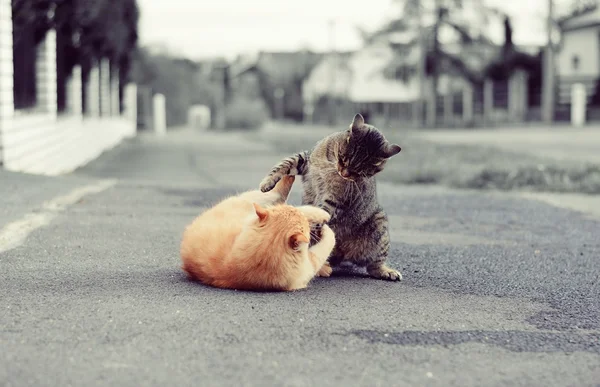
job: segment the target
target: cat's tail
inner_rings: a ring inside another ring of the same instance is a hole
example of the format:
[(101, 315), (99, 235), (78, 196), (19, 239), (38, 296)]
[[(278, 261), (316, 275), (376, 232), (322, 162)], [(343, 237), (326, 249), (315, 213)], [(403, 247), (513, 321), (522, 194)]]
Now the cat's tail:
[(260, 190), (263, 192), (267, 192), (273, 189), (283, 176), (289, 175), (293, 176), (302, 175), (306, 172), (310, 154), (309, 151), (303, 151), (292, 156), (285, 158), (272, 168), (271, 172), (264, 178), (260, 185)]

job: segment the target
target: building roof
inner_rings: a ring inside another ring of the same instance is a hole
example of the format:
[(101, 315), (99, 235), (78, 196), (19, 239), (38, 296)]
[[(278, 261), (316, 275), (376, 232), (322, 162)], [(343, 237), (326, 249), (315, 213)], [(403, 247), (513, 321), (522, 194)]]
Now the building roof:
[(584, 8), (582, 8), (559, 20), (559, 25), (562, 32), (566, 32), (574, 30), (600, 26), (600, 8), (596, 2)]

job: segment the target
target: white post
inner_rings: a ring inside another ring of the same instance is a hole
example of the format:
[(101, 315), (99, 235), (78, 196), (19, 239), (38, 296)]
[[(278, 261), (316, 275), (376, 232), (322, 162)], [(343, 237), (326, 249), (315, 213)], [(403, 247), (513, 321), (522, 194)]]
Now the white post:
[(102, 117), (106, 117), (110, 116), (110, 110), (111, 106), (110, 97), (110, 62), (107, 58), (103, 58), (100, 63), (100, 113)]
[(586, 107), (587, 103), (586, 90), (584, 85), (580, 83), (572, 84), (571, 93), (571, 122), (573, 126), (582, 126), (585, 124), (586, 116)]
[(463, 99), (462, 104), (463, 111), (462, 114), (463, 122), (466, 124), (470, 124), (473, 119), (473, 110), (474, 110), (473, 106), (474, 102), (473, 98), (474, 96), (473, 85), (469, 81), (465, 81), (462, 96)]
[(454, 112), (453, 113), (454, 107), (454, 96), (453, 92), (454, 91), (449, 88), (446, 95), (445, 94), (443, 98), (444, 104), (443, 103), (444, 112), (443, 110), (445, 125), (448, 126), (452, 126), (453, 122)]
[(36, 91), (37, 105), (40, 110), (49, 114), (55, 117), (57, 114), (57, 77), (56, 54), (56, 31), (52, 29), (47, 32), (43, 41), (38, 45), (36, 55)]
[(12, 15), (11, 0), (0, 0), (0, 166), (6, 166), (6, 162), (4, 156), (4, 133), (10, 130), (14, 113), (13, 84), (13, 64)]
[(525, 107), (527, 88), (527, 78), (525, 72), (521, 70), (519, 70), (513, 73), (508, 82), (508, 87), (509, 91), (508, 98), (508, 108), (509, 118), (518, 122), (524, 121), (526, 112)]
[(156, 94), (153, 98), (154, 125), (154, 130), (157, 135), (162, 136), (166, 134), (166, 105), (165, 96), (161, 94)]
[(98, 117), (100, 113), (100, 75), (98, 65), (96, 61), (93, 61), (90, 69), (88, 82), (86, 86), (87, 88), (86, 93), (86, 97), (87, 101), (86, 106), (87, 114), (91, 117)]
[(491, 123), (494, 107), (494, 96), (493, 81), (490, 79), (486, 79), (484, 83), (484, 99), (483, 103), (484, 107), (484, 123)]
[(67, 86), (67, 98), (68, 110), (71, 115), (78, 117), (82, 117), (82, 69), (80, 65), (75, 65), (72, 70), (71, 76), (69, 78)]
[(111, 91), (110, 95), (111, 101), (111, 114), (114, 118), (120, 116), (120, 110), (119, 87), (119, 70), (115, 69), (112, 74), (111, 83)]
[(132, 126), (132, 134), (134, 135), (137, 131), (137, 113), (138, 115), (137, 106), (137, 85), (133, 83), (130, 83), (125, 86), (124, 91), (124, 109), (126, 118)]

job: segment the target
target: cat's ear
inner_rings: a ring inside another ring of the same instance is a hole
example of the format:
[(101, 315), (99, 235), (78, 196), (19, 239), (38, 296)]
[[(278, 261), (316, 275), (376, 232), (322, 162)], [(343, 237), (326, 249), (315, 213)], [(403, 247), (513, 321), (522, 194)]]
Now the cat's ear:
[(362, 115), (360, 114), (356, 114), (353, 119), (352, 124), (351, 122), (350, 128), (351, 130), (360, 129), (365, 123), (365, 121)]
[(387, 143), (383, 149), (383, 153), (386, 158), (389, 158), (397, 154), (401, 151), (401, 147), (399, 146), (400, 145)]
[(258, 217), (261, 222), (265, 220), (267, 218), (268, 214), (267, 210), (262, 207), (258, 204), (257, 203), (253, 203), (253, 205), (255, 209), (255, 211)]
[(308, 244), (309, 240), (304, 234), (300, 233), (296, 233), (291, 236), (289, 240), (289, 244), (291, 248), (295, 250), (299, 250), (301, 245), (304, 244)]

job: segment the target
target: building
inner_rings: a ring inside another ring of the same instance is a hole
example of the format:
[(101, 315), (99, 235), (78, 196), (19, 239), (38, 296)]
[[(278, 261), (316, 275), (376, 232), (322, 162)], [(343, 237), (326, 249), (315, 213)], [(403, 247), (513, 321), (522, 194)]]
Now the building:
[[(32, 59), (27, 68), (14, 64), (25, 57), (20, 55), (14, 56), (14, 51), (19, 43), (13, 44), (13, 26), (11, 0), (0, 0), (0, 167), (10, 171), (49, 175), (67, 173), (85, 164), (124, 139), (136, 135), (136, 115), (137, 109), (136, 86), (132, 84), (121, 87), (118, 72), (112, 69), (108, 59), (103, 59), (91, 65), (89, 69), (83, 69), (81, 65), (75, 65), (69, 74), (64, 74), (62, 100), (59, 104), (59, 83), (57, 59), (57, 32), (51, 28), (37, 46), (29, 45), (31, 53), (26, 57)], [(124, 102), (119, 90), (123, 88)], [(21, 88), (25, 84), (25, 94)]]
[(257, 90), (269, 108), (272, 116), (281, 119), (290, 119), (301, 120), (303, 116), (303, 107), (302, 92), (303, 82), (308, 75), (319, 61), (323, 55), (307, 50), (286, 52), (261, 52), (248, 56), (240, 56), (231, 64), (230, 71), (232, 95), (253, 93)]
[(572, 14), (562, 19), (559, 24), (562, 35), (562, 40), (556, 56), (557, 74), (559, 78), (559, 104), (569, 104), (572, 85), (576, 83), (584, 83), (589, 101), (596, 93), (596, 85), (600, 76), (600, 7), (593, 5)]

